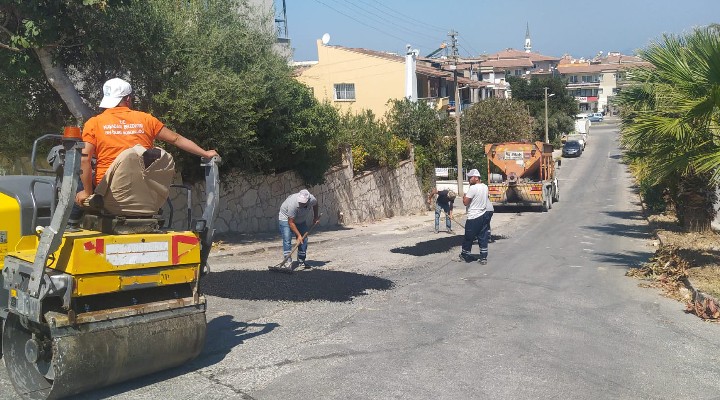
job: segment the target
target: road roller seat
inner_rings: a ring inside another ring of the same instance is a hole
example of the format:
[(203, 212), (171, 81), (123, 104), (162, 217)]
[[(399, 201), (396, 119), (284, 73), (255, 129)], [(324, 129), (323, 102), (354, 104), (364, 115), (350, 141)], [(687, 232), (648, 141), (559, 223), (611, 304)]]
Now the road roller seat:
[(147, 149), (137, 145), (122, 152), (113, 162), (97, 186), (89, 205), (96, 204), (96, 208), (88, 210), (83, 218), (82, 228), (90, 229), (113, 234), (157, 232), (162, 224), (159, 211), (168, 198), (170, 188), (175, 172), (175, 164), (171, 154), (160, 148)]

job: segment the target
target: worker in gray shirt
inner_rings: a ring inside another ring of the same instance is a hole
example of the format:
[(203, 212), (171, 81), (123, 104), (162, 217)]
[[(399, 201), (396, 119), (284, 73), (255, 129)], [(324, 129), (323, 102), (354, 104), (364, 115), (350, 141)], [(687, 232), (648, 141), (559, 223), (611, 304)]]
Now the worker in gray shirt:
[(298, 267), (305, 267), (305, 260), (307, 252), (307, 239), (302, 236), (308, 231), (307, 218), (311, 208), (313, 213), (313, 225), (318, 222), (319, 216), (317, 199), (307, 190), (304, 189), (299, 192), (291, 195), (282, 203), (279, 213), (279, 228), (283, 243), (283, 258), (288, 257), (292, 250), (292, 237), (294, 233), (299, 245), (297, 257)]

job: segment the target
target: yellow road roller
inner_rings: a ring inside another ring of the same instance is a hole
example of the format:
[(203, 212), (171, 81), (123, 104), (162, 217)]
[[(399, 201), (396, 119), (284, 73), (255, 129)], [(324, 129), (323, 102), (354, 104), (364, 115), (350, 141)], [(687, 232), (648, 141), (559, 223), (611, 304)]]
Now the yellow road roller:
[(172, 230), (172, 221), (159, 215), (138, 217), (111, 215), (101, 210), (86, 214), (80, 229), (66, 229), (78, 184), (82, 142), (75, 138), (58, 135), (45, 135), (36, 141), (33, 151), (33, 166), (39, 141), (50, 139), (58, 140), (55, 176), (0, 176), (0, 256), (2, 271), (0, 275), (0, 295), (1, 353), (11, 381), (18, 394), (27, 399), (55, 399), (65, 397), (183, 364), (199, 355), (204, 344), (206, 332), (206, 300), (199, 290), (200, 277), (207, 271), (207, 260), (212, 243), (219, 190), (217, 159), (203, 160), (207, 196), (201, 218), (190, 220), (190, 212), (184, 230)]

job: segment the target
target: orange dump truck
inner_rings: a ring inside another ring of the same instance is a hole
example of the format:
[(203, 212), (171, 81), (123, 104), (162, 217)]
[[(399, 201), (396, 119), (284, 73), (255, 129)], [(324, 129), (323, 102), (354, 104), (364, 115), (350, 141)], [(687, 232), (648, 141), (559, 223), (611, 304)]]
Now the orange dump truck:
[(533, 143), (527, 142), (510, 142), (487, 144), (485, 150), (488, 162), (488, 183), (490, 199), (494, 205), (540, 206), (544, 212), (552, 208), (552, 203), (559, 201), (559, 188), (555, 171), (555, 162), (552, 155), (553, 145), (538, 141)]

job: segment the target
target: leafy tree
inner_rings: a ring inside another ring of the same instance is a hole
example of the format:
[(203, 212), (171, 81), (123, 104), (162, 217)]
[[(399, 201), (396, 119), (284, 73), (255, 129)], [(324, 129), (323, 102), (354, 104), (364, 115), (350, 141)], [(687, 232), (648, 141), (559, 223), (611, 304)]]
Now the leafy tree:
[(510, 99), (488, 98), (473, 105), (462, 114), (461, 123), (463, 165), (467, 165), (471, 168), (477, 168), (481, 170), (486, 161), (484, 153), (484, 144), (501, 142), (527, 140), (532, 141), (538, 139), (532, 131), (532, 123), (531, 118), (524, 103)]
[(441, 165), (450, 165), (454, 163), (451, 157), (454, 147), (455, 140), (446, 140), (445, 138), (451, 135), (454, 139), (454, 120), (449, 118), (446, 112), (433, 109), (424, 102), (412, 102), (406, 99), (394, 100), (389, 101), (391, 107), (385, 117), (390, 131), (395, 135), (410, 142), (414, 147), (416, 172), (421, 180), (424, 191), (428, 191), (435, 183), (435, 167)]
[(545, 131), (545, 93), (544, 88), (548, 87), (548, 134), (550, 142), (558, 144), (562, 134), (573, 132), (575, 116), (579, 111), (577, 101), (567, 93), (566, 84), (561, 78), (557, 77), (546, 78), (532, 77), (529, 81), (521, 77), (509, 76), (508, 81), (512, 89), (512, 99), (524, 102), (533, 118), (533, 130), (535, 137), (544, 139)]
[(365, 110), (355, 115), (349, 111), (342, 115), (339, 133), (333, 142), (332, 146), (339, 151), (349, 148), (352, 154), (353, 164), (353, 171), (357, 173), (382, 167), (396, 167), (399, 161), (406, 159), (409, 155), (410, 142), (395, 135), (388, 129), (386, 121), (377, 118), (371, 110)]
[[(55, 131), (65, 123), (81, 123), (96, 112), (102, 82), (117, 75), (130, 80), (136, 95), (136, 108), (153, 113), (170, 127), (208, 148), (216, 148), (224, 158), (223, 169), (236, 168), (246, 171), (273, 172), (295, 169), (310, 183), (318, 182), (329, 165), (328, 142), (338, 122), (337, 113), (313, 99), (308, 89), (293, 80), (286, 60), (272, 51), (274, 36), (252, 17), (245, 0), (212, 0), (200, 2), (179, 2), (175, 0), (32, 0), (4, 0), (0, 5), (0, 21), (6, 29), (0, 31), (0, 82), (10, 82), (0, 88), (0, 98), (16, 99), (14, 107), (1, 110), (0, 141), (9, 141), (21, 131), (32, 136), (50, 128)], [(196, 158), (175, 152), (184, 174), (198, 170)], [(17, 115), (28, 116), (31, 121), (25, 122)]]
[(692, 32), (683, 36), (667, 35), (639, 52), (639, 56), (652, 64), (652, 68), (634, 69), (628, 76), (633, 85), (619, 93), (619, 103), (622, 108), (622, 142), (627, 150), (626, 154), (643, 186), (664, 188), (671, 198), (678, 217), (685, 229), (693, 231), (708, 230), (715, 215), (716, 190), (720, 175), (720, 137), (718, 133), (720, 109), (720, 30), (714, 26), (696, 29)]

